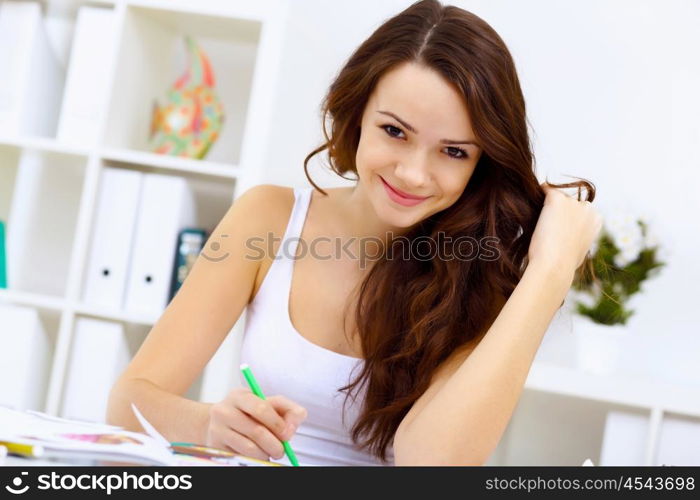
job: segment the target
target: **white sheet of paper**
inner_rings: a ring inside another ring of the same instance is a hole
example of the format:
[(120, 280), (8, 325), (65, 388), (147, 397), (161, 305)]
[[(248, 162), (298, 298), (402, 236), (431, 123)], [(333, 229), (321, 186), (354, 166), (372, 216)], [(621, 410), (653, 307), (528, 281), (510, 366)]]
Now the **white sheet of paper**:
[(136, 404), (131, 403), (132, 410), (133, 410), (136, 417), (148, 435), (155, 439), (159, 443), (167, 447), (170, 447), (170, 442), (161, 435), (146, 419), (141, 413), (135, 405)]

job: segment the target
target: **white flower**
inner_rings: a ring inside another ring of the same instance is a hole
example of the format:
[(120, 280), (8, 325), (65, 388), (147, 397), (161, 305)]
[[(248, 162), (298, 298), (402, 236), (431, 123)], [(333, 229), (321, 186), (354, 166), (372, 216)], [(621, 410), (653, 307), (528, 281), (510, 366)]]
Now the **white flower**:
[(643, 249), (643, 243), (641, 239), (637, 240), (625, 240), (625, 242), (621, 244), (616, 243), (616, 247), (620, 248), (620, 252), (614, 257), (615, 264), (619, 267), (624, 267), (628, 264), (634, 261), (639, 257), (640, 253)]
[(645, 239), (641, 228), (636, 219), (628, 214), (622, 214), (612, 217), (606, 220), (606, 229), (613, 241), (614, 245), (621, 251), (615, 256), (614, 261), (618, 267), (623, 267), (637, 259), (640, 253), (645, 248)]
[(644, 245), (647, 248), (651, 248), (659, 246), (660, 242), (660, 240), (657, 234), (653, 233), (647, 228), (647, 233), (645, 238)]

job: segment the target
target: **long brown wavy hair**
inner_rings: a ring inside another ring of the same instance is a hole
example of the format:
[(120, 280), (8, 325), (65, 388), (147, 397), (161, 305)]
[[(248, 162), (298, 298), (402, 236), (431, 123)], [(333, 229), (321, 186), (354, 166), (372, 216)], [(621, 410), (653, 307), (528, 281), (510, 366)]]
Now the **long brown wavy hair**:
[[(398, 426), (415, 401), (426, 391), (438, 366), (460, 347), (482, 337), (520, 280), (525, 269), (530, 241), (546, 196), (534, 172), (534, 158), (528, 133), (525, 104), (514, 62), (503, 40), (483, 19), (456, 6), (443, 6), (438, 0), (425, 0), (416, 2), (384, 23), (353, 52), (334, 80), (322, 103), (324, 143), (305, 157), (304, 170), (311, 184), (324, 195), (328, 194), (310, 179), (307, 163), (315, 155), (327, 149), (330, 168), (344, 179), (351, 172), (358, 179), (355, 158), (360, 136), (361, 117), (375, 85), (385, 72), (402, 63), (414, 62), (436, 71), (462, 92), (482, 154), (462, 196), (452, 206), (421, 221), (402, 235), (410, 241), (427, 236), (437, 240), (438, 233), (453, 237), (489, 238), (497, 243), (499, 259), (443, 259), (421, 260), (381, 258), (373, 265), (360, 286), (355, 318), (365, 362), (358, 376), (342, 389), (348, 396), (366, 388), (363, 405), (352, 429), (352, 440), (384, 461)], [(577, 188), (579, 201), (584, 188), (587, 200), (592, 201), (596, 190), (590, 182), (582, 179), (566, 184), (549, 184), (561, 188)]]

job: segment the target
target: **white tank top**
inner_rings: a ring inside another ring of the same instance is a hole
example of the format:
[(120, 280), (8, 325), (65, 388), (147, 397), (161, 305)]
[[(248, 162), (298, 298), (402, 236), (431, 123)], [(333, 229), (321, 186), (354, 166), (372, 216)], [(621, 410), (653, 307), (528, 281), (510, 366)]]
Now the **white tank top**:
[[(364, 395), (361, 391), (356, 402), (350, 396), (345, 406), (345, 423), (343, 423), (343, 405), (346, 393), (338, 391), (359, 373), (363, 360), (334, 352), (309, 341), (294, 328), (289, 315), (289, 304), (294, 258), (314, 187), (294, 189), (295, 201), (285, 234), (278, 251), (254, 299), (247, 307), (241, 361), (250, 365), (265, 395), (282, 395), (305, 407), (308, 412), (307, 418), (298, 429), (290, 443), (301, 465), (384, 465), (381, 461), (353, 444), (349, 431), (357, 418)], [(387, 453), (388, 464), (393, 464), (393, 450), (390, 446)], [(289, 464), (286, 456), (278, 462)]]

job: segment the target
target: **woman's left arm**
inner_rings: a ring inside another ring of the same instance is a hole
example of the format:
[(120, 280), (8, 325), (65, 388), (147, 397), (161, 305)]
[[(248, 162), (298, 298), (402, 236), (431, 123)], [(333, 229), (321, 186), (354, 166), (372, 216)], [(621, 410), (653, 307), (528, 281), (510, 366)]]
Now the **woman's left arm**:
[(417, 400), (395, 433), (394, 450), (396, 465), (483, 465), (495, 449), (510, 419), (521, 394), (531, 365), (543, 336), (571, 286), (575, 271), (581, 263), (602, 225), (601, 216), (586, 202), (579, 202), (548, 186), (543, 186), (548, 193), (529, 248), (529, 264), (520, 281), (485, 335), (467, 357), (436, 376), (427, 391)]

